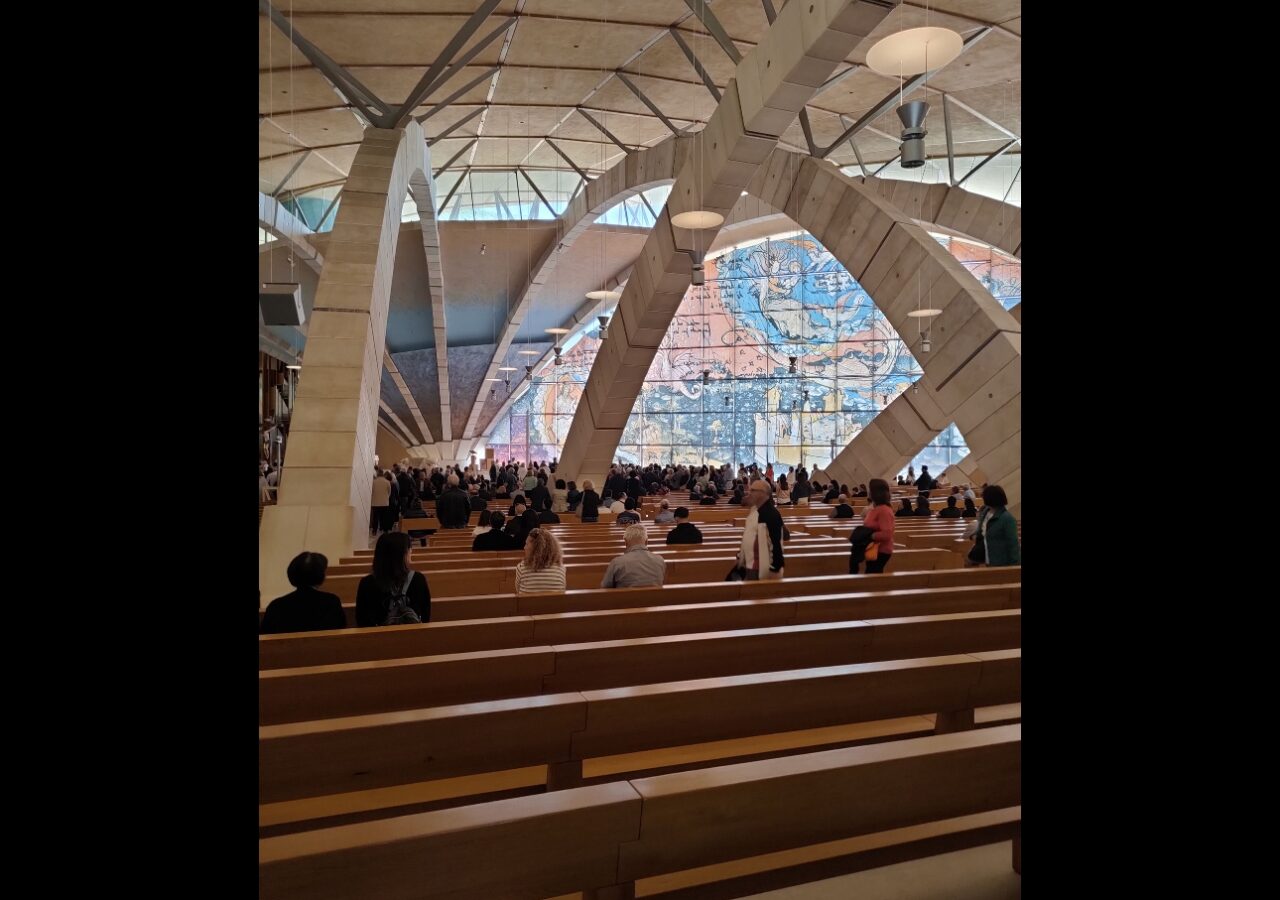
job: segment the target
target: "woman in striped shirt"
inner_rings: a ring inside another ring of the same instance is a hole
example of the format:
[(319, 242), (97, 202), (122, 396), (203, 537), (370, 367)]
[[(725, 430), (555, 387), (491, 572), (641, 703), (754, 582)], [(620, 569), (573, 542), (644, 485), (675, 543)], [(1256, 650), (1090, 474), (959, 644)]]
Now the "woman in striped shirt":
[(525, 547), (525, 560), (516, 566), (516, 594), (543, 593), (564, 593), (566, 588), (565, 572), (560, 544), (555, 535), (543, 528), (536, 528), (529, 532)]

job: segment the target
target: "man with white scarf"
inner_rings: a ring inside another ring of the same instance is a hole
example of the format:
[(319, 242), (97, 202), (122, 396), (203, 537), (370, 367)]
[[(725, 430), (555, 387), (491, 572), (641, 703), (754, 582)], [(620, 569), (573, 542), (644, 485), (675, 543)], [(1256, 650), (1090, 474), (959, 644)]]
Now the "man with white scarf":
[(784, 577), (783, 532), (782, 518), (772, 499), (772, 490), (765, 480), (757, 480), (752, 482), (748, 496), (752, 509), (746, 520), (738, 562), (745, 580), (780, 579)]

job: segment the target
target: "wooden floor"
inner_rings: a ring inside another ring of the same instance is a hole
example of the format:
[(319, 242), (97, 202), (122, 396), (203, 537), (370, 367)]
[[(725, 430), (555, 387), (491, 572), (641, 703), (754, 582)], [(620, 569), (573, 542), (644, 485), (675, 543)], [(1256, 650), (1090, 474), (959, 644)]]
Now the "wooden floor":
[(1007, 841), (878, 868), (817, 882), (751, 895), (751, 900), (890, 900), (1018, 900), (1021, 896), (1021, 877), (1009, 867), (1011, 843)]

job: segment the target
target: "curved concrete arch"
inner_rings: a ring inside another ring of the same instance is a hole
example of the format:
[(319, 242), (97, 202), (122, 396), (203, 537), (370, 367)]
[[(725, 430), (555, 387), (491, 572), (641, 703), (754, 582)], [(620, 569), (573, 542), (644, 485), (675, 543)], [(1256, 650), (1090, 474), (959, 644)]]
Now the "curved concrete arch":
[(289, 561), (304, 549), (337, 558), (366, 543), (390, 291), (403, 202), (415, 173), (431, 171), (422, 127), (412, 121), (401, 130), (367, 128), (352, 165), (325, 254), (308, 331), (305, 367), (301, 371), (277, 505), (266, 508), (260, 530), (259, 583), (265, 596), (288, 590), (284, 575)]
[[(587, 186), (587, 190), (578, 194), (559, 220), (563, 231), (536, 262), (502, 332), (485, 378), (495, 377), (529, 309), (549, 283), (561, 252), (574, 244), (601, 215), (628, 198), (652, 188), (672, 184), (689, 154), (693, 137), (670, 137), (653, 147), (636, 151)], [(978, 240), (1020, 259), (1021, 239), (1021, 209), (950, 185), (862, 178), (858, 179), (917, 220), (929, 222), (953, 233)], [(514, 400), (514, 394), (491, 416), (483, 415), (487, 400), (482, 381), (464, 431), (466, 438), (489, 431)], [(605, 304), (587, 302), (565, 324), (572, 328), (594, 317)], [(722, 228), (721, 235), (737, 225), (732, 215)], [(626, 282), (627, 275), (621, 273), (614, 281)], [(542, 357), (536, 365), (542, 365), (548, 356)], [(808, 158), (794, 153), (796, 160)]]
[[(994, 300), (974, 277), (888, 197), (911, 195), (923, 215), (952, 230), (991, 237), (1020, 254), (1020, 210), (945, 185), (915, 186), (910, 182), (868, 184), (844, 174), (830, 164), (775, 148), (753, 176), (747, 191), (782, 210), (823, 243), (863, 287), (900, 335), (910, 334), (908, 313), (915, 305), (917, 278), (943, 312), (932, 324), (933, 352), (921, 354), (918, 337), (905, 341), (936, 388), (940, 430), (954, 420), (969, 440), (974, 462), (1005, 485), (1014, 506), (1020, 499), (1020, 323)], [(561, 463), (579, 478), (602, 476), (613, 454), (642, 377), (614, 378), (621, 361), (615, 355), (611, 365), (593, 367), (610, 380), (607, 390), (588, 381), (588, 400), (594, 387), (595, 404), (583, 403), (575, 415)], [(622, 317), (629, 331), (640, 329), (629, 321), (643, 317), (644, 344), (671, 323), (670, 303), (654, 308), (655, 281), (634, 279), (620, 306), (633, 312)], [(910, 433), (870, 431), (860, 450), (870, 471), (882, 471), (901, 451), (898, 445), (914, 443), (929, 427), (923, 421)], [(630, 346), (626, 367), (632, 375), (650, 363), (654, 349)], [(656, 229), (663, 244), (675, 241), (666, 209)], [(668, 294), (683, 277), (667, 265), (661, 292)]]
[[(623, 200), (652, 188), (670, 184), (687, 159), (694, 138), (674, 136), (654, 146), (628, 154), (625, 159), (601, 175), (575, 196), (558, 220), (558, 233), (531, 269), (529, 277), (501, 332), (485, 378), (495, 377), (529, 310), (549, 284), (560, 254), (572, 246), (601, 215)], [(486, 398), (482, 381), (463, 431), (464, 438), (475, 437)]]

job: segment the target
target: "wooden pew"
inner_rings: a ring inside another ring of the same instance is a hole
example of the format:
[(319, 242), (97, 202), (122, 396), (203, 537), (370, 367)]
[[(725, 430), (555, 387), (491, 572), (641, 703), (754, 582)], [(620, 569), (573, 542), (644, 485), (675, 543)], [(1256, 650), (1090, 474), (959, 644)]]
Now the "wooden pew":
[[(1020, 582), (1021, 567), (948, 569), (874, 574), (814, 576), (776, 581), (722, 582), (693, 585), (612, 589), (599, 588), (572, 590), (562, 594), (495, 594), (450, 598), (432, 598), (432, 621), (436, 622), (546, 613), (641, 607), (645, 606), (834, 593)], [(349, 627), (355, 627), (354, 603), (348, 603), (343, 606)]]
[(259, 742), (259, 800), (268, 803), (538, 765), (554, 767), (554, 787), (566, 787), (566, 767), (575, 767), (574, 780), (581, 780), (582, 760), (679, 746), (1020, 702), (1021, 651), (1010, 650), (974, 655), (960, 655), (815, 668), (514, 699), (403, 712), (261, 727)]
[(259, 725), (360, 715), (406, 709), (631, 685), (639, 672), (655, 680), (694, 679), (828, 665), (1008, 649), (1020, 646), (1020, 609), (762, 628), (407, 658), (264, 671), (259, 673)]
[[(427, 577), (432, 597), (451, 597), (514, 592), (515, 566), (498, 568), (483, 567), (438, 569), (420, 568)], [(727, 551), (721, 556), (671, 559), (666, 565), (665, 584), (681, 584), (723, 581), (736, 560), (736, 552)], [(842, 574), (848, 572), (848, 553), (788, 552), (785, 569), (789, 577)], [(934, 548), (896, 551), (885, 571), (915, 571), (962, 567), (962, 557), (956, 552)], [(598, 587), (607, 568), (607, 562), (566, 563), (566, 585), (572, 589)], [(344, 575), (326, 579), (323, 590), (336, 594), (344, 602), (354, 602), (361, 575)]]
[[(634, 897), (637, 879), (830, 841), (1008, 809), (1020, 804), (1020, 725), (1011, 725), (619, 782), (385, 820), (260, 840), (259, 895), (264, 900), (305, 897), (315, 900), (372, 896), (385, 900), (444, 898), (543, 897), (586, 889), (589, 897)], [(1011, 836), (1020, 820), (1007, 819)]]
[(264, 636), (259, 639), (259, 669), (292, 668), (368, 660), (461, 653), (513, 647), (573, 643), (859, 619), (928, 615), (1020, 607), (1021, 585), (1010, 584), (724, 601), (582, 612), (552, 613), (378, 628)]

